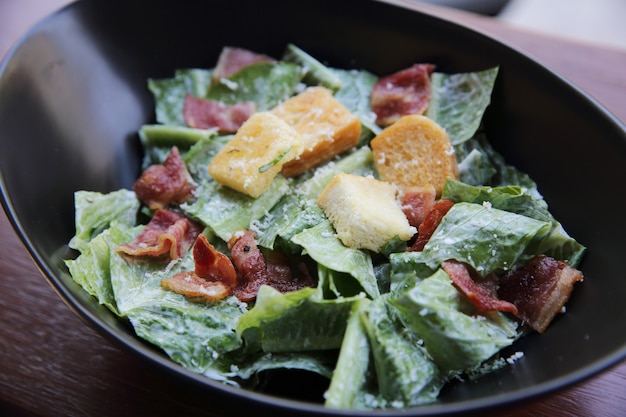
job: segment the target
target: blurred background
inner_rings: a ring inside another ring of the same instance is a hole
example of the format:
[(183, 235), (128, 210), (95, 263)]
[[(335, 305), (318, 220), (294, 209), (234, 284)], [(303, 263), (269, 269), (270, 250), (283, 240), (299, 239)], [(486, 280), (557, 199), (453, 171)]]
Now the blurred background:
[(626, 50), (626, 25), (623, 21), (626, 17), (626, 0), (416, 0), (421, 2), (456, 8), (494, 17), (519, 27), (552, 35), (622, 50)]

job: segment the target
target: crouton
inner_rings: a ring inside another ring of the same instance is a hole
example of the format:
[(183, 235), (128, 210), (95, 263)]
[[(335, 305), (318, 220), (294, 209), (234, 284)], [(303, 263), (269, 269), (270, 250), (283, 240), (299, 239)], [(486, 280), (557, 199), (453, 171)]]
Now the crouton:
[(403, 117), (376, 136), (370, 143), (372, 149), (375, 166), (381, 179), (393, 183), (403, 190), (413, 187), (434, 186), (439, 197), (448, 178), (458, 179), (458, 166), (453, 146), (448, 135), (442, 127), (432, 120), (422, 115), (409, 115)]
[(286, 177), (292, 177), (300, 174), (312, 168), (357, 145), (361, 134), (361, 124), (357, 116), (353, 114), (338, 101), (326, 87), (310, 87), (272, 109), (272, 113), (285, 121), (303, 136), (305, 143), (304, 149), (300, 156), (284, 165), (281, 172)]
[(269, 112), (260, 112), (252, 115), (239, 129), (233, 137), (212, 160), (208, 167), (209, 174), (219, 183), (255, 198), (259, 197), (265, 191), (269, 188), (275, 176), (279, 174), (284, 164), (296, 158), (302, 150), (304, 142), (302, 136), (284, 121), (276, 116)]
[(370, 177), (357, 176), (352, 174), (340, 173), (334, 177), (319, 196), (317, 202), (334, 226), (338, 237), (344, 245), (354, 248), (365, 249), (378, 252), (382, 246), (397, 236), (400, 240), (407, 241), (416, 233), (416, 229), (410, 226), (406, 217), (402, 211), (398, 198), (398, 191), (396, 187), (389, 183)]

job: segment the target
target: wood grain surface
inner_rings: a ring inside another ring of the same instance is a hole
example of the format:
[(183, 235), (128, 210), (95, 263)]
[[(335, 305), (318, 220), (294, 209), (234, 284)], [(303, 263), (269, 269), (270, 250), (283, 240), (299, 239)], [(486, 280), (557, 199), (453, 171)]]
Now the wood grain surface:
[[(0, 416), (220, 416), (215, 406), (207, 403), (201, 391), (172, 380), (131, 353), (123, 350), (85, 324), (59, 297), (37, 269), (5, 216), (2, 212), (0, 218)], [(622, 120), (626, 119), (626, 52), (549, 37), (509, 27), (493, 19), (433, 6), (423, 6), (424, 11), (453, 20), (486, 33), (526, 52), (574, 83), (594, 97)], [(492, 414), (500, 416), (597, 416), (626, 417), (626, 361), (569, 389)], [(0, 0), (0, 57), (4, 55), (26, 30), (41, 18), (69, 2), (65, 0)]]

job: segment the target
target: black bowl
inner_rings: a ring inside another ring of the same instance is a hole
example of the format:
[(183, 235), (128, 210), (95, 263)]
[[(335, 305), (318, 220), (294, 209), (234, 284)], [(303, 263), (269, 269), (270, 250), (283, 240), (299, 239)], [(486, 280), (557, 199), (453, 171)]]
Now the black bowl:
[(626, 217), (622, 213), (626, 200), (626, 129), (589, 97), (552, 72), (512, 48), (460, 26), (410, 10), (410, 3), (357, 0), (288, 1), (284, 0), (210, 2), (203, 0), (178, 2), (166, 1), (111, 0), (77, 2), (41, 22), (12, 50), (0, 68), (0, 162), (2, 202), (11, 222), (50, 284), (77, 314), (112, 340), (187, 383), (206, 387), (207, 401), (216, 396), (237, 407), (231, 414), (316, 415), (332, 413), (318, 404), (284, 397), (286, 383), (277, 382), (269, 393), (255, 393), (227, 387), (183, 369), (153, 347), (138, 339), (127, 325), (98, 304), (73, 282), (61, 260), (68, 256), (67, 243), (74, 232), (73, 192), (80, 189), (104, 192), (131, 186), (140, 171), (141, 153), (136, 132), (142, 124), (154, 121), (153, 99), (146, 87), (147, 78), (171, 77), (176, 68), (213, 66), (223, 45), (239, 46), (279, 57), (290, 41), (336, 68), (364, 68), (382, 76), (420, 61), (436, 63), (440, 72), (474, 71), (497, 65), (501, 68), (491, 107), (486, 114), (486, 130), (495, 147), (512, 163), (536, 180), (554, 215), (588, 250), (581, 267), (586, 281), (576, 288), (564, 315), (559, 316), (544, 335), (531, 334), (512, 347), (525, 355), (513, 365), (474, 382), (460, 383), (446, 388), (437, 403), (402, 412), (386, 411), (380, 415), (452, 414), (508, 404), (564, 387), (598, 372), (626, 357), (626, 310), (623, 305), (626, 288), (621, 259), (626, 250)]

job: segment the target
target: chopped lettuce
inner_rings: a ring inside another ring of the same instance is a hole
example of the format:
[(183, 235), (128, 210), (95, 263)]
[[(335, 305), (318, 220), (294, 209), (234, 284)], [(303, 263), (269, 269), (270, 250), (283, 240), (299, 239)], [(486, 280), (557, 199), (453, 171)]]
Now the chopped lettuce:
[(379, 406), (395, 408), (403, 408), (428, 403), (435, 401), (445, 380), (444, 375), (420, 343), (421, 334), (408, 331), (395, 318), (395, 314), (389, 311), (390, 307), (386, 295), (372, 302), (369, 308), (362, 312), (362, 317), (372, 348), (379, 392)]
[(535, 252), (545, 254), (559, 260), (564, 260), (574, 267), (578, 265), (586, 248), (567, 234), (560, 223), (555, 219), (549, 211), (546, 202), (535, 193), (527, 193), (524, 188), (518, 186), (482, 187), (476, 187), (456, 181), (448, 180), (445, 185), (442, 197), (457, 202), (466, 202), (480, 204), (487, 204), (494, 208), (522, 215), (534, 219), (550, 223), (550, 231), (542, 240)]
[(413, 252), (412, 256), (434, 271), (443, 261), (451, 259), (470, 264), (482, 277), (494, 272), (512, 269), (521, 261), (523, 262), (536, 253), (536, 249), (539, 243), (550, 231), (550, 223), (494, 208), (487, 204), (478, 204), (461, 202), (453, 205), (441, 222), (421, 252)]
[(259, 290), (255, 306), (249, 311), (240, 317), (237, 326), (237, 333), (243, 339), (247, 351), (282, 352), (298, 352), (335, 349), (339, 348), (342, 342), (348, 319), (353, 304), (364, 296), (362, 295), (331, 300), (323, 299), (316, 288), (307, 288), (287, 293), (281, 293), (271, 287), (263, 285)]
[(440, 268), (432, 276), (420, 281), (411, 289), (389, 302), (400, 311), (402, 320), (423, 340), (425, 349), (440, 369), (447, 371), (461, 372), (466, 369), (476, 367), (499, 352), (503, 348), (512, 344), (518, 337), (516, 322), (497, 312), (486, 314), (479, 314), (474, 306), (467, 301), (454, 286), (447, 274)]
[(371, 89), (378, 80), (378, 77), (365, 70), (349, 70), (333, 69), (333, 71), (341, 81), (342, 86), (335, 94), (335, 98), (354, 114), (358, 116), (361, 122), (363, 128), (360, 143), (365, 144), (368, 139), (381, 132), (382, 129), (376, 124), (376, 114), (371, 110), (370, 99)]
[(344, 409), (365, 408), (365, 395), (368, 391), (368, 383), (372, 377), (371, 363), (370, 359), (371, 349), (361, 315), (370, 303), (369, 299), (361, 299), (354, 303), (348, 319), (338, 358), (327, 390), (324, 395), (326, 407)]
[(291, 241), (301, 246), (306, 254), (308, 255), (319, 264), (331, 270), (346, 273), (345, 278), (351, 277), (357, 280), (361, 287), (369, 296), (374, 298), (380, 295), (378, 286), (370, 254), (365, 251), (344, 246), (336, 235), (330, 221), (324, 220), (317, 225), (304, 230), (292, 237)]
[(302, 81), (309, 85), (321, 85), (335, 92), (342, 87), (342, 81), (331, 69), (324, 65), (315, 58), (300, 48), (293, 44), (288, 44), (284, 54), (282, 60), (300, 65), (304, 74)]
[(210, 86), (204, 98), (220, 101), (229, 104), (245, 101), (256, 102), (258, 111), (269, 110), (295, 93), (302, 79), (303, 74), (300, 67), (292, 63), (284, 62), (271, 63), (267, 62), (260, 62), (248, 66)]
[[(172, 262), (136, 262), (116, 252), (118, 244), (130, 242), (146, 227), (137, 221), (152, 212), (141, 205), (133, 191), (121, 190), (106, 194), (79, 190), (75, 195), (76, 233), (68, 244), (80, 254), (65, 263), (73, 279), (101, 304), (132, 325), (138, 337), (148, 341), (184, 367), (223, 383), (254, 389), (262, 384), (265, 375), (279, 369), (299, 369), (329, 378), (324, 398), (325, 406), (337, 409), (404, 408), (435, 402), (445, 383), (461, 374), (473, 377), (494, 369), (499, 351), (515, 342), (523, 331), (511, 317), (497, 312), (481, 313), (457, 290), (440, 264), (451, 258), (468, 264), (482, 275), (517, 268), (539, 252), (578, 265), (585, 250), (552, 215), (532, 178), (510, 165), (490, 145), (481, 126), (499, 68), (472, 73), (432, 75), (432, 96), (427, 115), (444, 127), (451, 136), (459, 164), (460, 181), (448, 180), (441, 197), (455, 202), (421, 252), (406, 252), (406, 242), (392, 240), (377, 254), (344, 246), (315, 200), (337, 172), (377, 177), (368, 141), (381, 131), (370, 103), (370, 92), (379, 77), (364, 70), (346, 70), (329, 67), (291, 43), (280, 61), (253, 64), (213, 84), (210, 69), (178, 69), (172, 78), (147, 80), (155, 101), (156, 123), (142, 126), (138, 134), (145, 153), (143, 165), (162, 163), (172, 146), (177, 146), (196, 186), (192, 199), (174, 208), (203, 224), (204, 232), (218, 250), (228, 252), (227, 241), (240, 230), (253, 230), (262, 253), (278, 251), (305, 259), (317, 275), (317, 287), (282, 293), (269, 286), (261, 285), (255, 302), (241, 303), (234, 295), (215, 302), (197, 302), (160, 286), (161, 280), (176, 273), (195, 269), (192, 251)], [(268, 191), (256, 200), (216, 183), (207, 172), (207, 164), (231, 137), (212, 130), (187, 128), (182, 113), (185, 95), (225, 102), (254, 101), (259, 111), (267, 110), (310, 85), (325, 85), (345, 107), (360, 118), (363, 132), (357, 147), (296, 178), (277, 176)]]
[(233, 234), (242, 230), (249, 229), (252, 222), (261, 218), (274, 206), (289, 189), (286, 178), (277, 175), (270, 187), (263, 195), (256, 199), (226, 187), (220, 185), (214, 181), (204, 180), (196, 191), (197, 199), (189, 203), (184, 204), (180, 207), (189, 215), (201, 221), (212, 229), (221, 239), (228, 241)]
[(148, 79), (148, 87), (155, 99), (155, 103), (156, 121), (161, 124), (176, 126), (186, 126), (183, 114), (183, 108), (185, 96), (189, 94), (199, 97), (204, 97), (211, 82), (211, 71), (202, 69), (182, 69), (176, 71), (174, 78), (156, 79)]
[(484, 113), (490, 102), (493, 88), (499, 70), (498, 66), (484, 71), (453, 74), (433, 73), (431, 78), (432, 82), (432, 95), (426, 115), (445, 128), (451, 138), (453, 144), (457, 145), (472, 138), (480, 127)]
[(70, 247), (79, 251), (83, 251), (94, 237), (105, 230), (115, 221), (131, 225), (135, 223), (140, 204), (133, 191), (123, 189), (106, 194), (89, 191), (77, 191), (75, 194), (75, 234), (68, 244)]

